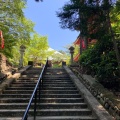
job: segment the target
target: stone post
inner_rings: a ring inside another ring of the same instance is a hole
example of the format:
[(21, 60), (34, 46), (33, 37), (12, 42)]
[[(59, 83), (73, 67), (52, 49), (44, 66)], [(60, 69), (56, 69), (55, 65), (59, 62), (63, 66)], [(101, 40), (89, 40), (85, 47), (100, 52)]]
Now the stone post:
[(73, 60), (74, 48), (72, 45), (69, 49), (70, 50), (71, 58), (71, 66), (73, 64)]
[(20, 57), (19, 68), (23, 67), (23, 57), (26, 47), (23, 45), (21, 45), (20, 48)]

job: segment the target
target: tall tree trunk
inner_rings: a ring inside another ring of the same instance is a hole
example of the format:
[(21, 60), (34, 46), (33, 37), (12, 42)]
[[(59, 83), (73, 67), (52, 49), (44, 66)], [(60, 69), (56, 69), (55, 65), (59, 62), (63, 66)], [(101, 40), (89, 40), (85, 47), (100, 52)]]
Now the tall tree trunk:
[[(80, 55), (81, 55), (83, 50), (82, 49), (82, 39), (84, 39), (82, 34), (83, 34), (84, 31), (82, 27), (80, 25), (80, 38), (81, 36), (80, 43)], [(83, 14), (84, 13), (80, 11), (80, 8), (79, 11), (79, 15), (80, 23), (82, 21), (84, 16)], [(79, 1), (81, 6), (82, 5), (84, 4), (84, 0), (81, 0)]]
[(2, 62), (2, 57), (0, 53), (0, 74), (1, 76), (2, 68), (1, 69)]
[(85, 49), (89, 48), (88, 47), (88, 39), (85, 35), (84, 37), (85, 46), (86, 48)]
[(108, 8), (107, 13), (107, 19), (110, 33), (112, 38), (114, 50), (115, 51), (118, 64), (119, 72), (119, 76), (120, 74), (120, 54), (118, 49), (116, 40), (115, 39), (114, 33), (112, 29), (110, 18), (110, 14), (109, 16), (110, 10)]
[(80, 39), (80, 56), (82, 53), (82, 40), (83, 38), (81, 36), (82, 39)]

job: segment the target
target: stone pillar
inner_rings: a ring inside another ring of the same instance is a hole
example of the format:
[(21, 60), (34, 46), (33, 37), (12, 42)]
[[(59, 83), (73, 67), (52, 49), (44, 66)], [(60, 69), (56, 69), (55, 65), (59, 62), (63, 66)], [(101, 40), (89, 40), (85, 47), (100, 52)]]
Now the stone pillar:
[(19, 68), (23, 67), (23, 57), (26, 47), (23, 45), (21, 45), (20, 48), (20, 59), (19, 64)]
[(73, 60), (74, 48), (72, 45), (69, 49), (70, 50), (71, 58), (71, 66), (73, 64)]

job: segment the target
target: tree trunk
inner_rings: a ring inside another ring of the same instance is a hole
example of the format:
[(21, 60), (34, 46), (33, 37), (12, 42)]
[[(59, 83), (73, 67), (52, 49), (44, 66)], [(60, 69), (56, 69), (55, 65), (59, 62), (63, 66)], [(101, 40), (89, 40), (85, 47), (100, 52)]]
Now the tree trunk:
[(110, 32), (112, 38), (114, 50), (115, 51), (118, 64), (119, 74), (120, 76), (120, 54), (118, 50), (117, 43), (115, 39), (114, 35), (111, 24), (110, 17), (109, 13), (110, 13), (109, 9), (108, 8), (107, 14), (108, 24)]
[(88, 41), (87, 37), (84, 37), (85, 46), (86, 48), (85, 49), (89, 48), (88, 47)]
[(80, 39), (80, 52), (79, 52), (81, 56), (82, 52), (82, 39), (84, 38)]
[[(89, 48), (88, 47), (88, 41), (86, 36), (84, 35), (86, 35), (86, 31), (84, 30), (87, 28), (82, 28), (82, 26), (80, 30), (81, 30), (81, 34), (82, 38), (84, 41), (86, 48), (85, 49)], [(85, 21), (86, 20), (85, 16), (83, 12), (80, 12), (80, 9), (79, 12), (80, 21)], [(80, 50), (82, 54), (82, 40), (80, 43)], [(83, 4), (84, 6), (84, 0), (80, 0), (81, 7)], [(86, 25), (87, 27), (87, 22)]]

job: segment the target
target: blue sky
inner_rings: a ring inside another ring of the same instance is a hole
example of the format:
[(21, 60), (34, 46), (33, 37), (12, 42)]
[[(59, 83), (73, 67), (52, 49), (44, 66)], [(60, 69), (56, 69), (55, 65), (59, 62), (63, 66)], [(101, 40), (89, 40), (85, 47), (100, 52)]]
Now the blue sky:
[(70, 0), (44, 0), (44, 2), (35, 2), (35, 0), (27, 0), (27, 7), (24, 11), (26, 18), (27, 18), (33, 21), (35, 24), (34, 30), (41, 35), (44, 36), (44, 35), (48, 37), (48, 42), (50, 47), (56, 50), (64, 50), (66, 51), (65, 47), (73, 43), (76, 39), (79, 33), (79, 32), (68, 30), (70, 29), (64, 29), (60, 28), (60, 23), (59, 25), (60, 20), (59, 19), (56, 15), (56, 11), (58, 11), (65, 3), (69, 1)]

